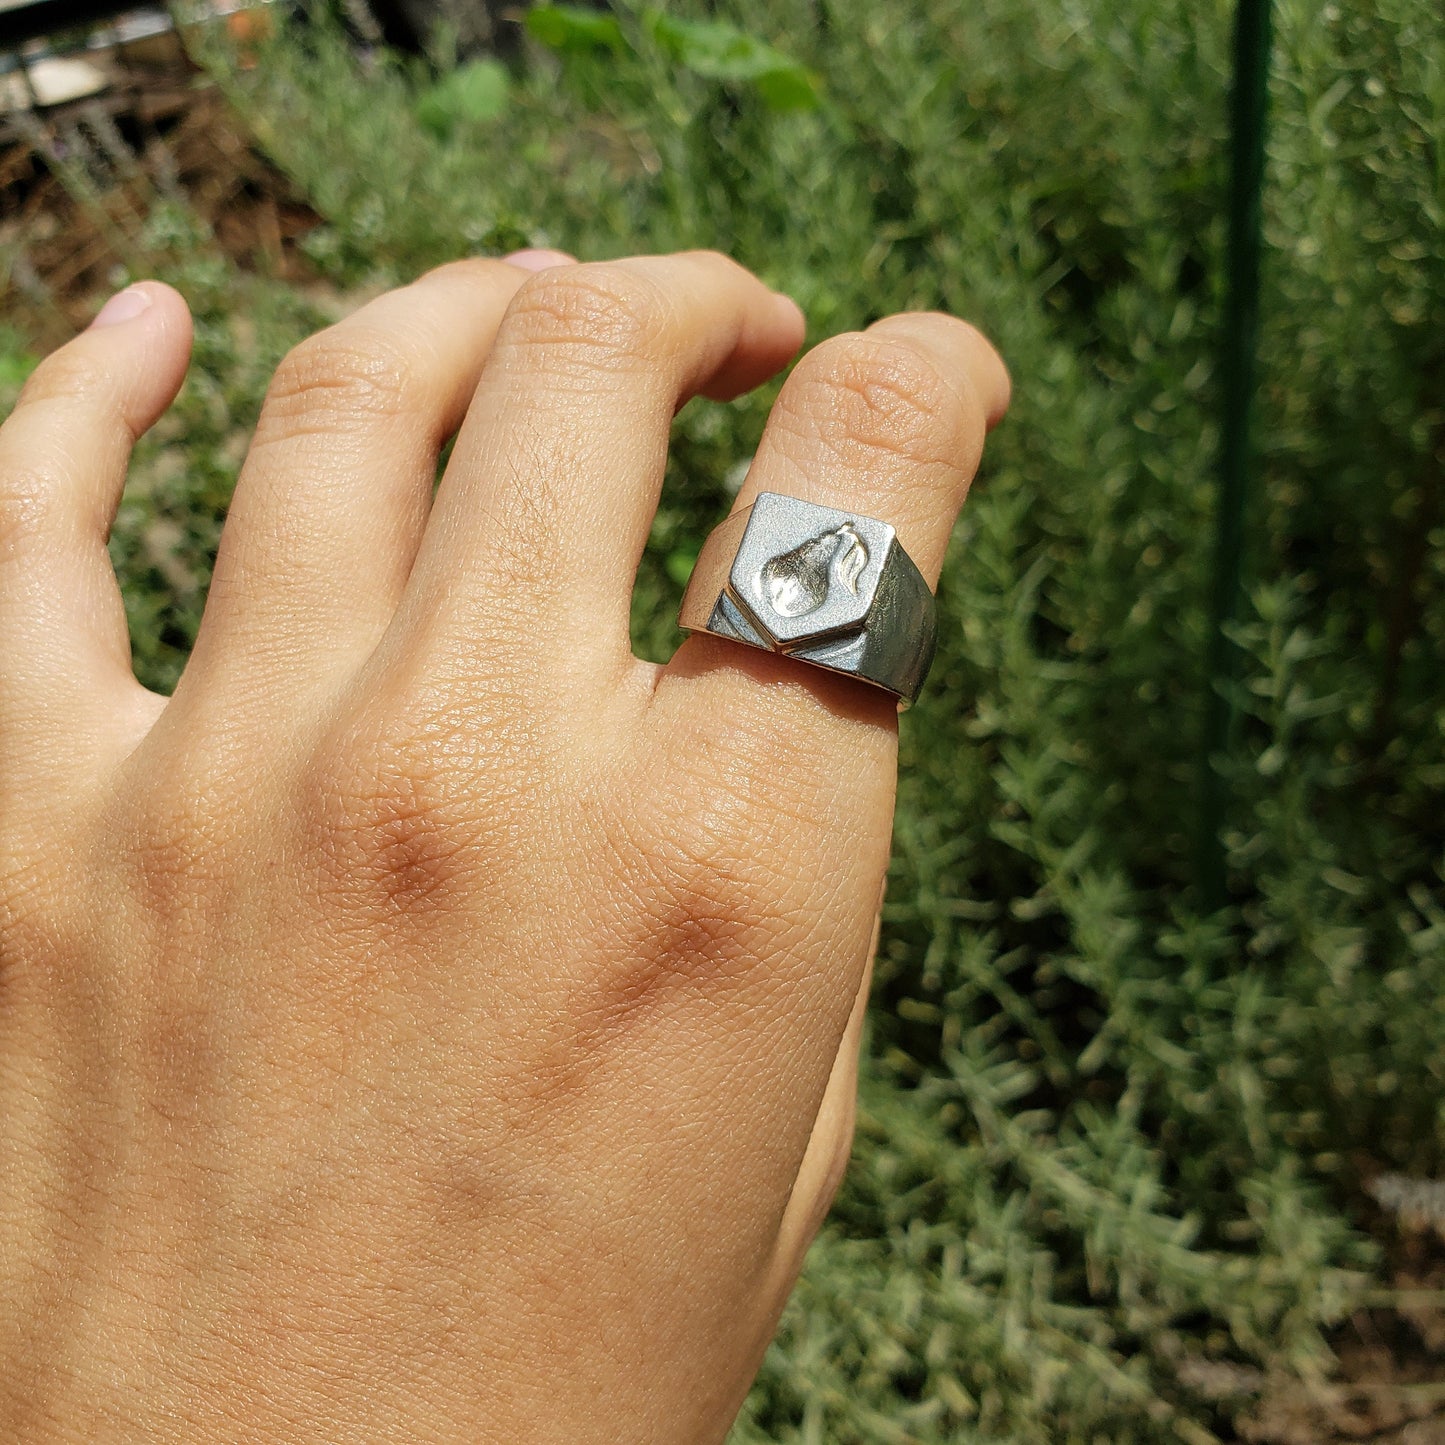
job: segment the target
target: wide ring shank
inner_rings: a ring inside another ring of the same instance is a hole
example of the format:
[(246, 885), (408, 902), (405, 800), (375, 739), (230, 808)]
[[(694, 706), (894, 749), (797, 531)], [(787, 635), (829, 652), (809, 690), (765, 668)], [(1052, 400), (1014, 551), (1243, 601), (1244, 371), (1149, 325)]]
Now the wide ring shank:
[(935, 603), (929, 587), (887, 522), (765, 491), (747, 508), (729, 517), (709, 534), (694, 568), (679, 611), (679, 624), (688, 631), (704, 632), (798, 659), (888, 690), (908, 704), (916, 699), (933, 658), (936, 638)]

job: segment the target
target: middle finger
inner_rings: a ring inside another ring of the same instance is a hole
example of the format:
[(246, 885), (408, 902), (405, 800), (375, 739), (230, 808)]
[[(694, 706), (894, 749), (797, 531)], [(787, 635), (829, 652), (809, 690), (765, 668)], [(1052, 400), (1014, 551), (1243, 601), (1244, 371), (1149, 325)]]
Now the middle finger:
[(538, 274), (523, 285), (508, 310), (441, 486), (408, 589), (382, 656), (474, 687), (478, 668), (503, 666), (514, 675), (539, 667), (556, 677), (559, 658), (571, 679), (618, 678), (631, 659), (627, 618), (636, 569), (651, 526), (665, 465), (671, 419), (680, 404), (696, 392), (725, 399), (749, 390), (783, 366), (802, 341), (803, 321), (796, 305), (720, 254), (691, 253), (575, 266)]

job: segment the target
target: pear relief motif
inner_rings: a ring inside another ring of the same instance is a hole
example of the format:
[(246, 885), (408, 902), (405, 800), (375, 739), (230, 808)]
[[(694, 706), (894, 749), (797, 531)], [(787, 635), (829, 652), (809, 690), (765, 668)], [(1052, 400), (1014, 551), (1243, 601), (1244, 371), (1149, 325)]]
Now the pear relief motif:
[(791, 618), (803, 616), (822, 607), (833, 585), (843, 586), (856, 595), (858, 579), (868, 562), (867, 549), (851, 523), (845, 523), (804, 542), (794, 549), (774, 557), (764, 565), (761, 575), (764, 593), (776, 614)]

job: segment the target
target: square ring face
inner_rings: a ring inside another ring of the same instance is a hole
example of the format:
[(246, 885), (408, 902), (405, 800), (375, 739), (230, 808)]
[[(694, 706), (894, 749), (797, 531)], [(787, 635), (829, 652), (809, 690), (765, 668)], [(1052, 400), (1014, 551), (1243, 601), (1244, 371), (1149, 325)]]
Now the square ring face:
[(859, 629), (866, 623), (895, 534), (893, 527), (878, 520), (763, 491), (754, 502), (729, 574), (728, 592), (757, 628), (784, 649)]

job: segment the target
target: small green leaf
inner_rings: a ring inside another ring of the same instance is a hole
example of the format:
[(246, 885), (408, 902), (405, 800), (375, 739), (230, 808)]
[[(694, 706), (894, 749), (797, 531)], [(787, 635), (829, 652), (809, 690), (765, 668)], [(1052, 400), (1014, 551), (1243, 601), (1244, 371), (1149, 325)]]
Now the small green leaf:
[(815, 77), (800, 66), (792, 65), (760, 75), (754, 83), (760, 96), (771, 109), (778, 111), (799, 111), (816, 109), (822, 100)]
[(534, 8), (527, 12), (525, 23), (528, 32), (541, 44), (560, 53), (582, 53), (603, 49), (619, 51), (624, 47), (623, 35), (617, 19), (611, 15), (576, 6), (547, 5)]
[(447, 74), (417, 99), (416, 112), (419, 123), (438, 138), (445, 138), (458, 123), (474, 123), (495, 119), (506, 107), (510, 83), (505, 65), (493, 58), (484, 58), (466, 64)]
[(664, 567), (670, 579), (678, 586), (686, 586), (697, 560), (697, 551), (693, 549), (678, 549), (668, 553), (664, 560)]
[(1288, 755), (1282, 744), (1274, 743), (1265, 749), (1258, 757), (1256, 766), (1262, 777), (1273, 777), (1279, 774), (1287, 761)]
[(654, 41), (679, 64), (705, 78), (731, 82), (751, 82), (765, 103), (778, 111), (815, 108), (821, 102), (817, 80), (805, 67), (760, 39), (723, 21), (688, 21), (655, 10), (646, 14), (645, 23)]
[(660, 46), (685, 66), (706, 77), (727, 80), (753, 79), (776, 66), (783, 58), (766, 43), (728, 23), (715, 21), (687, 21), (659, 12), (650, 12), (646, 21), (648, 30)]

